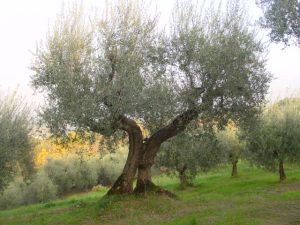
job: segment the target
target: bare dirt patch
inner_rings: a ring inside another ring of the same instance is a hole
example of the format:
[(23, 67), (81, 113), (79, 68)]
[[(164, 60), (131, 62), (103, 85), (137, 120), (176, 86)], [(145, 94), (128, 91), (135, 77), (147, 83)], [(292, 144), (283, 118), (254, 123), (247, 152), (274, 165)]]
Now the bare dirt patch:
[[(280, 185), (277, 190), (280, 192), (288, 192), (300, 190), (300, 182), (293, 182), (291, 183), (284, 183), (280, 184)], [(300, 215), (300, 210), (299, 213)]]

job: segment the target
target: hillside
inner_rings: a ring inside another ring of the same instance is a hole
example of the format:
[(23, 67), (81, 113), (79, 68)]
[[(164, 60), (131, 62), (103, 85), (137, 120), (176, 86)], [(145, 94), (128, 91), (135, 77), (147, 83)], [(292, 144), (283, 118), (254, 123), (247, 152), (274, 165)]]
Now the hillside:
[(235, 179), (229, 176), (230, 168), (220, 168), (210, 173), (198, 176), (194, 187), (179, 191), (177, 179), (163, 176), (155, 178), (155, 182), (165, 188), (174, 192), (178, 195), (178, 199), (171, 199), (167, 197), (158, 196), (111, 198), (103, 198), (106, 189), (73, 195), (50, 203), (33, 205), (0, 212), (0, 224), (11, 225), (53, 225), (78, 224), (137, 225), (143, 224), (154, 225), (192, 225), (201, 224), (206, 225), (210, 224), (217, 225), (293, 225), (300, 224), (300, 168), (295, 166), (289, 166), (286, 170), (288, 180), (284, 183), (279, 183), (277, 175), (245, 165), (241, 165), (239, 176)]

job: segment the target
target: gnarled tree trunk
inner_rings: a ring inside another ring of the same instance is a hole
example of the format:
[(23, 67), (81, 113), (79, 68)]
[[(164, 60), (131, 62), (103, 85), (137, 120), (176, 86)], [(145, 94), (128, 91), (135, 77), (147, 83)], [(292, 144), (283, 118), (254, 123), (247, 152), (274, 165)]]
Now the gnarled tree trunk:
[(232, 177), (236, 177), (238, 173), (237, 168), (237, 166), (238, 160), (234, 160), (233, 162), (232, 160), (232, 171), (231, 175)]
[(178, 116), (168, 125), (159, 130), (152, 135), (150, 137), (143, 145), (141, 151), (141, 155), (139, 163), (138, 170), (137, 185), (134, 192), (140, 194), (145, 194), (149, 192), (163, 193), (171, 196), (175, 196), (169, 192), (164, 190), (153, 183), (151, 179), (151, 168), (154, 162), (154, 160), (159, 150), (162, 143), (170, 138), (175, 136), (179, 133), (183, 131), (190, 122), (198, 116), (198, 112), (196, 110), (190, 109)]
[(198, 111), (191, 109), (178, 116), (168, 125), (154, 133), (147, 141), (143, 142), (143, 136), (140, 128), (134, 120), (123, 117), (118, 121), (116, 127), (127, 132), (129, 136), (129, 151), (127, 160), (122, 173), (108, 192), (107, 195), (116, 194), (129, 194), (133, 192), (133, 182), (137, 169), (138, 171), (137, 184), (134, 192), (138, 194), (145, 194), (149, 192), (163, 193), (171, 196), (175, 196), (173, 194), (155, 185), (151, 179), (151, 168), (154, 163), (154, 160), (159, 150), (161, 144), (168, 139), (176, 135), (185, 129), (189, 122), (198, 116)]
[(285, 180), (286, 178), (286, 177), (283, 165), (283, 161), (281, 160), (280, 159), (279, 166), (279, 172), (280, 180), (281, 182)]
[(143, 137), (142, 132), (140, 128), (134, 120), (129, 119), (123, 116), (118, 122), (118, 128), (126, 131), (129, 137), (129, 150), (127, 160), (123, 169), (122, 173), (115, 182), (107, 194), (109, 195), (114, 194), (129, 194), (133, 192), (133, 184), (134, 178), (136, 174), (140, 154), (140, 150), (142, 146), (143, 142)]

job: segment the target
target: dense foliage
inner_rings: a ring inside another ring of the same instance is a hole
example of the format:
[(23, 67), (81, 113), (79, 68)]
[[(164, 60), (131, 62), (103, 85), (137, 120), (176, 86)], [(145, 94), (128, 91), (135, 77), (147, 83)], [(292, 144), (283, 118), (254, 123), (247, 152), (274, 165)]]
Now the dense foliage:
[(291, 44), (291, 43), (300, 46), (300, 0), (258, 0), (259, 4), (264, 11), (264, 16), (261, 20), (262, 27), (270, 29), (269, 35), (272, 41), (277, 42), (282, 42), (286, 45)]
[(218, 146), (217, 140), (213, 131), (209, 131), (205, 130), (201, 126), (196, 129), (190, 130), (186, 132), (180, 134), (166, 142), (161, 146), (161, 151), (158, 155), (156, 161), (156, 165), (159, 167), (166, 168), (169, 175), (178, 175), (181, 183), (181, 186), (184, 187), (192, 184), (195, 177), (199, 172), (206, 172), (210, 169), (216, 166), (222, 162), (224, 162), (225, 155)]
[(239, 131), (235, 124), (231, 122), (223, 130), (219, 130), (216, 135), (217, 137), (218, 142), (218, 146), (222, 151), (225, 155), (226, 159), (225, 161), (230, 162), (232, 165), (232, 170), (231, 175), (233, 176), (237, 176), (238, 171), (237, 170), (237, 164), (239, 159), (240, 159), (245, 148), (245, 143), (239, 136)]
[(16, 172), (21, 172), (26, 179), (30, 175), (33, 170), (33, 150), (31, 141), (30, 137), (30, 133), (32, 128), (32, 122), (30, 119), (30, 112), (29, 108), (19, 96), (15, 93), (10, 96), (1, 96), (0, 99), (0, 192), (7, 186), (9, 182), (13, 177)]
[(30, 182), (25, 182), (18, 177), (15, 177), (14, 181), (10, 183), (0, 196), (0, 209), (5, 209), (15, 207), (22, 205), (45, 202), (73, 193), (78, 192), (86, 191), (98, 186), (100, 187), (113, 185), (113, 183), (121, 172), (126, 159), (126, 152), (120, 151), (114, 153), (108, 154), (102, 158), (92, 157), (94, 158), (82, 158), (82, 155), (70, 155), (62, 159), (50, 159), (43, 167), (39, 168), (38, 172), (31, 178)]
[(188, 184), (191, 184), (195, 177), (199, 172), (205, 172), (219, 165), (229, 163), (232, 165), (232, 169), (231, 176), (237, 176), (237, 164), (242, 155), (245, 148), (245, 142), (240, 138), (239, 131), (235, 124), (231, 121), (227, 126), (222, 129), (217, 129), (216, 127), (206, 128), (198, 124), (195, 129), (190, 127), (187, 131), (178, 135), (172, 139), (167, 141), (161, 146), (162, 150), (158, 155), (156, 161), (156, 166), (161, 167), (161, 169), (171, 175), (175, 174), (179, 176), (181, 183), (183, 187)]
[(285, 99), (278, 102), (267, 108), (255, 127), (250, 131), (246, 135), (248, 141), (247, 148), (247, 152), (249, 160), (258, 165), (274, 171), (277, 165), (278, 166), (280, 181), (286, 179), (284, 171), (283, 164), (288, 162), (293, 163), (300, 163), (300, 102), (299, 98), (293, 98), (291, 99)]

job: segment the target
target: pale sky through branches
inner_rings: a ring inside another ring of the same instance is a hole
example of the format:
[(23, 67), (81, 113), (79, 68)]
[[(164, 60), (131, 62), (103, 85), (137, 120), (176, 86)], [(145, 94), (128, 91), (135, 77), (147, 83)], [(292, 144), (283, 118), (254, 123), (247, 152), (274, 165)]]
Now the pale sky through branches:
[[(30, 76), (32, 73), (29, 68), (33, 57), (32, 52), (34, 52), (37, 43), (45, 39), (48, 29), (54, 21), (56, 16), (61, 10), (63, 4), (63, 0), (0, 0), (0, 26), (1, 30), (0, 41), (0, 90), (5, 92), (15, 90), (17, 87), (21, 94), (29, 98), (30, 101), (38, 100), (38, 97), (34, 97), (32, 88), (30, 86)], [(270, 89), (269, 99), (273, 100), (292, 95), (300, 94), (300, 49), (294, 46), (283, 49), (282, 45), (271, 44), (269, 50), (267, 68), (273, 74), (276, 79), (272, 81)], [(156, 6), (161, 15), (162, 23), (167, 23), (170, 17), (170, 12), (173, 7), (176, 0), (152, 0), (152, 5)], [(249, 10), (249, 14), (253, 16), (253, 19), (257, 19), (261, 12), (255, 5), (255, 0), (248, 0)], [(83, 3), (87, 8), (93, 7), (100, 8), (105, 4), (105, 0), (84, 0)]]

